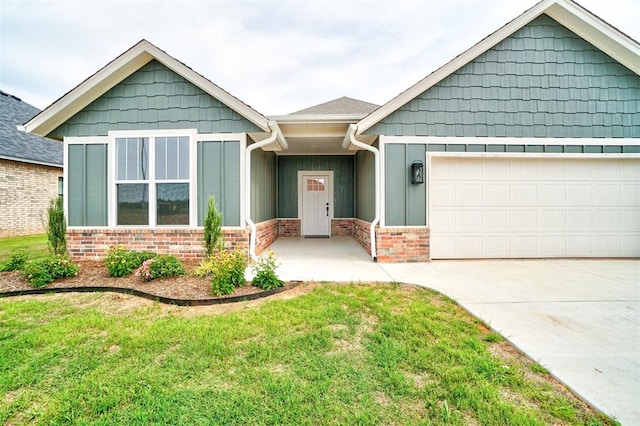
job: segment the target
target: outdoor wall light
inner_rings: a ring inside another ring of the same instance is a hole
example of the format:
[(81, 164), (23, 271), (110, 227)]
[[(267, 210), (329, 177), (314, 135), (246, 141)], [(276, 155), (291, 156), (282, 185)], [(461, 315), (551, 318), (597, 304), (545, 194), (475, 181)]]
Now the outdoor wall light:
[(424, 166), (423, 162), (418, 160), (419, 161), (414, 161), (411, 165), (411, 183), (414, 184), (420, 184), (424, 183)]

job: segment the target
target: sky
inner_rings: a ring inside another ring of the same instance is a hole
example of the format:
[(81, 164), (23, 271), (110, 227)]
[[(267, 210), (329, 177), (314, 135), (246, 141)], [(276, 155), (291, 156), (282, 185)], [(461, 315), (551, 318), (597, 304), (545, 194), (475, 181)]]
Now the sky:
[[(347, 96), (378, 104), (385, 103), (535, 4), (536, 0), (301, 0), (293, 1), (271, 0), (236, 1), (208, 0), (0, 0), (0, 89), (42, 110), (143, 38), (149, 41), (265, 115), (282, 115), (343, 96)], [(636, 40), (640, 40), (640, 0), (578, 0), (578, 3)]]

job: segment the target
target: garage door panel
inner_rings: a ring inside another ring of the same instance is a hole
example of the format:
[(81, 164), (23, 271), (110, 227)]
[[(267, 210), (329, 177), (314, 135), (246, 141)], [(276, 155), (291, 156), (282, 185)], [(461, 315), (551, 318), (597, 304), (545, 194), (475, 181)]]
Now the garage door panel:
[(525, 158), (447, 157), (431, 157), (431, 170), (429, 220), (431, 231), (431, 258), (588, 257), (640, 257), (640, 159)]
[(554, 181), (553, 183), (546, 183), (548, 184), (540, 183), (538, 185), (538, 205), (545, 206), (560, 206), (565, 204), (566, 200), (566, 191), (565, 184), (561, 184)]

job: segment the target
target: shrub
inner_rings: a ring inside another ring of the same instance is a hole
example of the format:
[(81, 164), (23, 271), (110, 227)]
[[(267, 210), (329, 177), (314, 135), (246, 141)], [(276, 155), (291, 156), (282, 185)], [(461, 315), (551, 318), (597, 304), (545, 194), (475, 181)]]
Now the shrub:
[(210, 196), (208, 200), (208, 208), (204, 223), (204, 243), (206, 256), (209, 257), (213, 255), (216, 251), (222, 251), (224, 247), (224, 243), (221, 226), (222, 224), (222, 216), (217, 207), (215, 197)]
[(66, 236), (66, 223), (64, 213), (63, 202), (62, 197), (56, 197), (50, 201), (50, 205), (47, 210), (48, 217), (46, 229), (47, 231), (48, 244), (50, 253), (54, 255), (63, 255), (67, 253)]
[(284, 282), (280, 280), (275, 272), (278, 266), (271, 250), (269, 250), (267, 256), (263, 256), (251, 267), (255, 275), (252, 281), (253, 285), (264, 290), (270, 290), (284, 286)]
[(52, 282), (58, 278), (76, 276), (78, 272), (78, 266), (71, 261), (68, 257), (59, 255), (49, 255), (47, 257), (25, 263), (23, 267), (23, 276), (32, 286), (38, 288), (43, 287)]
[(110, 247), (107, 251), (107, 255), (104, 262), (110, 277), (123, 277), (131, 274), (142, 265), (143, 262), (158, 256), (154, 253), (146, 251), (139, 252), (126, 249), (119, 245)]
[(12, 252), (10, 257), (5, 263), (0, 266), (0, 272), (5, 272), (10, 271), (21, 270), (25, 264), (28, 258), (28, 253), (24, 250), (17, 250)]
[(159, 256), (152, 258), (143, 261), (140, 267), (136, 270), (135, 275), (141, 277), (146, 281), (158, 278), (183, 275), (185, 273), (185, 269), (179, 260), (174, 255), (166, 255), (164, 256)]
[(199, 267), (196, 269), (195, 274), (201, 277), (211, 276), (211, 294), (220, 296), (232, 293), (236, 287), (240, 287), (246, 283), (244, 274), (247, 263), (247, 258), (240, 250), (228, 251), (224, 250), (216, 253), (201, 263)]

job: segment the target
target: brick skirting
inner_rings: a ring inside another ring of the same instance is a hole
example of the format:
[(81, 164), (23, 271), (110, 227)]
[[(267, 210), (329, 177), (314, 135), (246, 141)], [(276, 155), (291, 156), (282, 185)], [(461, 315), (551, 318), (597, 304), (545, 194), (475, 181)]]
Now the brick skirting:
[(430, 260), (430, 233), (428, 228), (424, 227), (415, 227), (379, 228), (376, 228), (376, 239), (377, 261), (385, 263), (418, 262), (426, 262)]
[(370, 229), (371, 223), (358, 219), (354, 219), (353, 230), (353, 236), (358, 243), (366, 250), (369, 255), (371, 255), (371, 246)]
[(278, 219), (274, 219), (256, 224), (257, 235), (256, 244), (256, 255), (259, 255), (278, 238), (280, 225)]
[[(146, 250), (161, 254), (172, 254), (183, 260), (196, 260), (204, 258), (203, 230), (185, 229), (97, 229), (67, 230), (67, 246), (71, 257), (75, 260), (99, 260), (104, 258), (109, 247), (119, 244), (128, 249), (141, 251)], [(248, 250), (249, 234), (249, 229), (223, 229), (225, 248)]]
[(343, 218), (331, 219), (331, 236), (352, 236), (354, 227), (354, 219), (350, 218), (346, 219)]
[(300, 219), (277, 219), (278, 223), (278, 235), (285, 237), (295, 237), (301, 235), (301, 223)]

